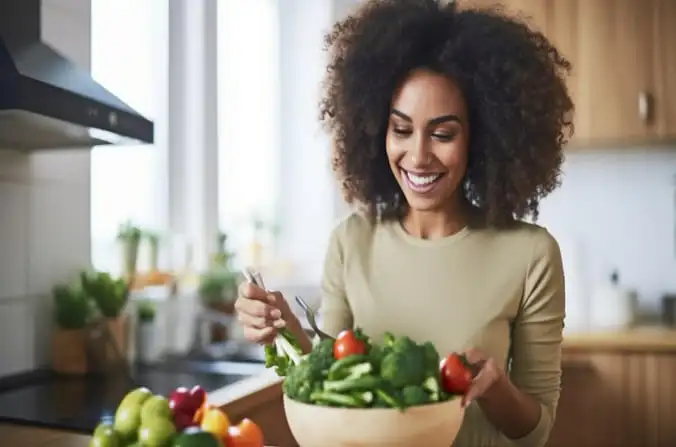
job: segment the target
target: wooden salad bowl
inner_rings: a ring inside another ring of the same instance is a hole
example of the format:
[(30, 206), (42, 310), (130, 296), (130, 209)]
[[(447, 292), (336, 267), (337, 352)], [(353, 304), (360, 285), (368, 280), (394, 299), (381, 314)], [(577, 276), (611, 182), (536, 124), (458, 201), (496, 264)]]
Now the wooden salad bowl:
[(440, 403), (410, 408), (403, 412), (395, 409), (352, 409), (328, 407), (307, 404), (292, 400), (284, 395), (284, 407), (290, 430), (300, 447), (409, 447), (413, 446), (436, 447), (449, 447), (454, 442), (463, 420), (464, 412), (459, 398)]

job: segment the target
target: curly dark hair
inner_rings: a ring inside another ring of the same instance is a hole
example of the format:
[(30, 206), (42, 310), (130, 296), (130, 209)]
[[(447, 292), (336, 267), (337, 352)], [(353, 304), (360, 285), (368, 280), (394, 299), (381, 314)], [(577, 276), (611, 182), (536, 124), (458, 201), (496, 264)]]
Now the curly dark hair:
[(336, 23), (325, 39), (325, 48), (330, 54), (320, 107), (321, 121), (333, 137), (333, 167), (348, 203), (363, 206), (371, 216), (386, 219), (402, 217), (407, 208), (399, 186), (388, 165), (385, 142), (393, 93), (412, 71), (418, 68), (426, 68), (450, 77), (458, 84), (465, 97), (469, 113), (470, 133), (467, 170), (463, 185), (466, 199), (478, 209), (485, 225), (498, 227), (529, 216), (537, 220), (539, 201), (560, 184), (560, 169), (563, 159), (563, 148), (573, 133), (572, 117), (573, 105), (564, 81), (572, 66), (541, 33), (530, 28), (525, 20), (505, 13), (503, 8), (460, 9), (455, 2), (442, 3), (433, 0), (370, 0), (347, 18)]

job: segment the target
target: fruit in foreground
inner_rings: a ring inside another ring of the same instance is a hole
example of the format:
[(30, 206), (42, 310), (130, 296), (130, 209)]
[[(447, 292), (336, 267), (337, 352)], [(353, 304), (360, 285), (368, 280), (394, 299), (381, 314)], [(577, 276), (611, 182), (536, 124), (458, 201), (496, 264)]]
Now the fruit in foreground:
[(114, 427), (115, 431), (124, 439), (134, 439), (141, 424), (141, 418), (140, 416), (141, 410), (139, 406), (120, 406), (115, 414)]
[(264, 447), (264, 436), (262, 431), (259, 426), (249, 419), (244, 418), (240, 423), (235, 426), (230, 426), (227, 434), (225, 437), (227, 447)]
[(187, 413), (178, 413), (173, 416), (174, 423), (178, 431), (182, 431), (188, 428), (193, 427), (199, 427), (199, 422), (194, 420), (194, 416)]
[(228, 430), (230, 426), (230, 422), (226, 414), (218, 408), (208, 408), (203, 415), (201, 422), (201, 426), (202, 430), (210, 433), (222, 439), (228, 434)]
[(216, 436), (197, 427), (193, 427), (186, 430), (175, 438), (173, 443), (173, 447), (222, 447), (222, 442)]
[(179, 387), (172, 392), (168, 399), (170, 408), (174, 414), (183, 413), (187, 413), (192, 416), (203, 404), (206, 400), (206, 394), (203, 388), (198, 385), (189, 390), (184, 387)]
[(97, 426), (94, 432), (89, 444), (90, 447), (121, 447), (121, 443), (119, 438), (113, 427), (113, 425), (109, 423), (102, 423)]
[(176, 430), (171, 420), (163, 418), (150, 418), (150, 420), (144, 421), (139, 431), (138, 436), (139, 441), (143, 446), (150, 447), (164, 447), (168, 445), (176, 433)]
[(142, 387), (131, 391), (125, 396), (119, 405), (118, 409), (123, 407), (132, 406), (141, 406), (146, 400), (152, 396), (152, 392), (146, 387)]
[(449, 355), (441, 361), (440, 371), (442, 387), (444, 391), (450, 394), (465, 394), (470, 386), (473, 378), (471, 368), (464, 356), (454, 353)]
[(164, 419), (172, 419), (172, 414), (168, 400), (162, 396), (158, 395), (155, 395), (146, 400), (141, 407), (141, 420), (144, 421), (156, 417)]

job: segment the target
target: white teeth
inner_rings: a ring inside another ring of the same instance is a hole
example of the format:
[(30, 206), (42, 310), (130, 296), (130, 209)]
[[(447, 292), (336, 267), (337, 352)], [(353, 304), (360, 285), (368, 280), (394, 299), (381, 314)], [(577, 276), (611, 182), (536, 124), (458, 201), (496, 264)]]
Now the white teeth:
[(418, 175), (405, 171), (406, 176), (413, 184), (421, 186), (427, 185), (432, 183), (438, 179), (442, 175), (438, 174), (423, 176)]

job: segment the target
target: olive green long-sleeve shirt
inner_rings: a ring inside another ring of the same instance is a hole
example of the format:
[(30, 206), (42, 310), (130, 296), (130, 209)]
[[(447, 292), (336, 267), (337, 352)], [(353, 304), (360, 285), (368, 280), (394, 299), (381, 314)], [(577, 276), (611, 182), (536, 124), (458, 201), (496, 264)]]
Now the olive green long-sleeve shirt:
[(355, 213), (344, 220), (333, 230), (325, 262), (321, 311), (324, 329), (334, 335), (343, 329), (358, 326), (377, 340), (387, 331), (408, 336), (419, 342), (430, 339), (442, 354), (476, 348), (495, 359), (508, 370), (511, 381), (522, 391), (535, 397), (542, 405), (541, 418), (536, 428), (522, 439), (510, 440), (500, 433), (485, 417), (477, 403), (472, 403), (467, 409), (463, 425), (454, 447), (541, 447), (545, 445), (554, 421), (560, 390), (561, 368), (561, 348), (565, 302), (563, 269), (559, 245), (546, 230), (536, 225), (520, 223), (510, 230), (465, 229), (449, 237), (432, 240), (416, 238), (407, 233), (398, 222), (371, 223), (362, 215)]

